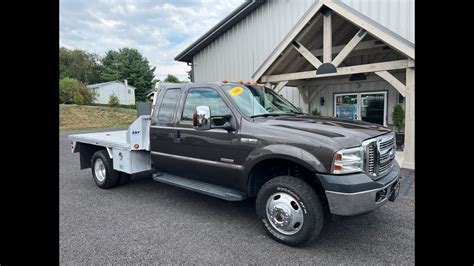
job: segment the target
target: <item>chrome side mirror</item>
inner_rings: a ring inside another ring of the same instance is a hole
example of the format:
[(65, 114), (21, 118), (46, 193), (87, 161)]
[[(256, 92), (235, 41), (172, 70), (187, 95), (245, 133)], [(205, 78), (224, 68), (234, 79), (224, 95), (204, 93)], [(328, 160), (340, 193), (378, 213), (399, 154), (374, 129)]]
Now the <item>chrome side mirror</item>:
[(193, 114), (193, 127), (198, 130), (209, 130), (211, 122), (210, 117), (211, 119), (211, 114), (209, 106), (197, 106), (196, 109)]

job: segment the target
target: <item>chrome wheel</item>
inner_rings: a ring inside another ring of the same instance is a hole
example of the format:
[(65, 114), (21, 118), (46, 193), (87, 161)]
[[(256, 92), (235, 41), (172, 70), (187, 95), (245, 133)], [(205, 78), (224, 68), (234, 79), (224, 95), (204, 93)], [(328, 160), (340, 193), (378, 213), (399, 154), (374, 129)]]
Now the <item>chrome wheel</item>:
[(102, 182), (105, 180), (106, 176), (106, 171), (104, 163), (101, 158), (97, 158), (94, 164), (94, 169), (95, 175), (98, 181)]
[(304, 219), (303, 211), (300, 205), (296, 199), (292, 196), (286, 193), (279, 192), (274, 194), (267, 200), (266, 209), (267, 218), (274, 229), (283, 234), (288, 235), (292, 235), (297, 233), (302, 227)]

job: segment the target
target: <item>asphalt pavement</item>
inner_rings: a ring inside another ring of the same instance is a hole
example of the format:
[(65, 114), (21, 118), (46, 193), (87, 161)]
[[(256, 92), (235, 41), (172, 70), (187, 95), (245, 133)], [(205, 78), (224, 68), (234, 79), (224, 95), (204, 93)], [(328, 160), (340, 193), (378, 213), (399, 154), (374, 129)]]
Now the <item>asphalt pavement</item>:
[(278, 243), (267, 236), (256, 218), (255, 209), (255, 201), (251, 199), (239, 202), (230, 202), (153, 181), (149, 175), (133, 176), (129, 184), (106, 190), (98, 188), (93, 181), (90, 169), (79, 170), (79, 153), (72, 154), (67, 136), (71, 132), (61, 132), (60, 137), (60, 264), (133, 264), (137, 263), (208, 264), (247, 264), (251, 263), (266, 264), (339, 264), (343, 263), (352, 264), (414, 264), (414, 177), (410, 176), (404, 179), (400, 194), (395, 202), (390, 202), (369, 214), (342, 218), (327, 222), (317, 240), (304, 247), (297, 248)]

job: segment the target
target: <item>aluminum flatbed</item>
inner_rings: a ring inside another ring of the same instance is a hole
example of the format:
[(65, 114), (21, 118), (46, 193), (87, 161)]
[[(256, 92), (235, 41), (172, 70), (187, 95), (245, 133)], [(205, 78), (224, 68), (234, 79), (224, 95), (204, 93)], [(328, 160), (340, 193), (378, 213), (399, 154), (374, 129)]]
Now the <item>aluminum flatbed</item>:
[(74, 134), (69, 136), (69, 139), (76, 142), (85, 143), (100, 146), (114, 148), (118, 148), (131, 150), (130, 147), (130, 143), (127, 142), (127, 130), (122, 130), (120, 131), (112, 131), (106, 132), (90, 133)]
[(151, 119), (151, 115), (142, 115), (133, 122), (127, 130), (91, 133), (73, 134), (69, 136), (71, 143), (71, 148), (73, 153), (80, 152), (81, 160), (81, 169), (89, 168), (90, 164), (89, 160), (91, 155), (98, 150), (105, 149), (113, 163), (113, 169), (122, 172), (130, 174), (146, 171), (151, 169), (150, 147), (149, 131)]

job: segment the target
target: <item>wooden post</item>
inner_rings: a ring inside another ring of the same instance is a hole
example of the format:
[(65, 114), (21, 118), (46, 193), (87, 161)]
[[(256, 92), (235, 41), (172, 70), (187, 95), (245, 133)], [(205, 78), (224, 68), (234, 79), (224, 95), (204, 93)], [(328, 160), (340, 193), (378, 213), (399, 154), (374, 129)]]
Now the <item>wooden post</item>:
[(332, 61), (332, 36), (331, 13), (326, 16), (323, 17), (323, 63), (331, 63)]
[(413, 169), (415, 168), (415, 111), (414, 107), (415, 103), (415, 71), (414, 67), (408, 67), (406, 70), (406, 88), (407, 94), (405, 106), (405, 129), (404, 152), (404, 160), (401, 166), (402, 168)]

